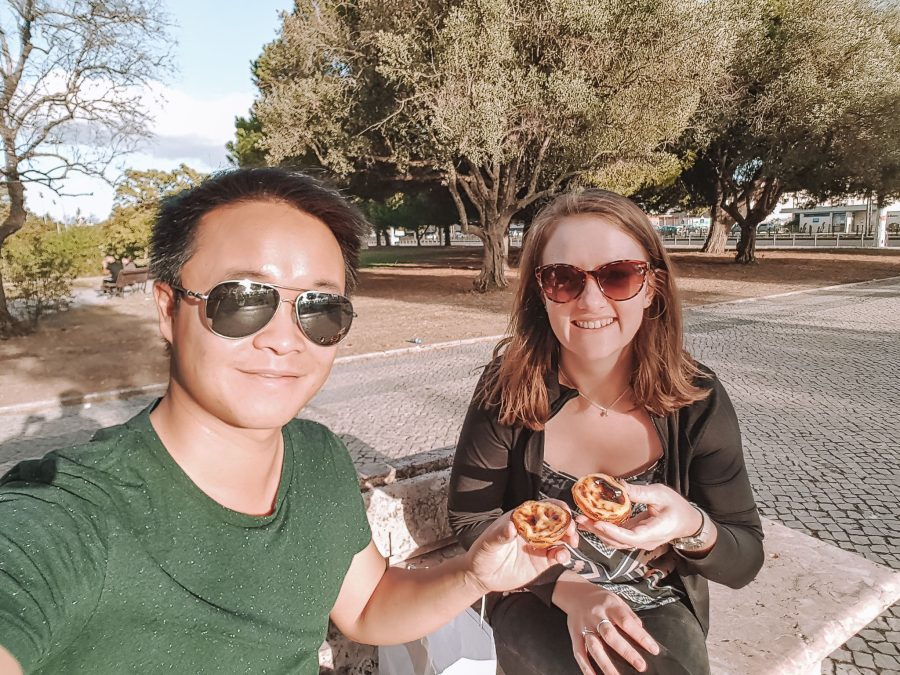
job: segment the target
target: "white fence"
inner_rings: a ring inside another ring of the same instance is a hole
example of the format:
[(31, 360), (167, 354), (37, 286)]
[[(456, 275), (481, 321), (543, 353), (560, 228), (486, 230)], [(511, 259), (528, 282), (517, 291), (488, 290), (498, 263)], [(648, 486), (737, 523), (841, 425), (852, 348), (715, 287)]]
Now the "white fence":
[[(875, 248), (874, 238), (851, 234), (793, 234), (757, 233), (756, 248)], [(688, 234), (682, 235), (671, 235), (663, 236), (663, 240), (667, 248), (701, 248), (706, 239), (706, 234)], [(451, 240), (452, 246), (481, 246), (481, 240), (473, 235), (455, 235)], [(900, 248), (900, 235), (894, 234), (887, 237), (886, 246), (890, 248)], [(403, 247), (416, 246), (415, 236), (402, 237), (395, 245)], [(441, 246), (444, 239), (431, 237), (422, 241), (422, 246)], [(522, 234), (512, 234), (510, 238), (510, 245), (514, 247), (521, 246)], [(734, 236), (729, 236), (726, 247), (735, 249), (738, 239)], [(376, 238), (372, 235), (367, 242), (370, 247), (376, 247)]]
[[(792, 233), (787, 234), (767, 233), (757, 233), (756, 248), (876, 248), (874, 237), (855, 234), (826, 234), (822, 233), (812, 234), (804, 234)], [(706, 239), (706, 235), (695, 235), (688, 234), (681, 236), (673, 235), (662, 237), (667, 248), (681, 248), (702, 247)], [(890, 235), (886, 241), (886, 247), (895, 248), (900, 248), (900, 235)], [(738, 236), (729, 236), (727, 243), (728, 248), (736, 248)]]

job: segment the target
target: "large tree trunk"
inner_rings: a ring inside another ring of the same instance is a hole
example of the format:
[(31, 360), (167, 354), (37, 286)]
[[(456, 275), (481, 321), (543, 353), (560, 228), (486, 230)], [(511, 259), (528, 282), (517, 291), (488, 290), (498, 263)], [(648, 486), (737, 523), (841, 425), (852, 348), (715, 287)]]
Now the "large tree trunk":
[(705, 253), (720, 254), (725, 252), (727, 239), (734, 221), (718, 204), (711, 206), (710, 213), (710, 227), (707, 238), (701, 250)]
[[(16, 163), (11, 165), (8, 158), (6, 172), (7, 181), (6, 186), (9, 199), (9, 213), (0, 226), (0, 252), (7, 238), (19, 230), (24, 225), (26, 218), (26, 212), (24, 204), (24, 185), (18, 180), (19, 176)], [(0, 276), (0, 338), (4, 339), (14, 335), (20, 335), (26, 332), (26, 327), (15, 319), (9, 311), (5, 292), (2, 286), (2, 276)]]
[(483, 253), (482, 270), (474, 282), (474, 288), (479, 292), (484, 292), (506, 288), (508, 284), (505, 275), (507, 260), (507, 232), (510, 218), (501, 217), (494, 221), (486, 223), (482, 231)]
[(451, 246), (451, 225), (442, 225), (443, 232), (444, 246)]
[(737, 252), (735, 257), (735, 261), (742, 264), (756, 263), (755, 249), (757, 231), (757, 227), (761, 220), (757, 221), (748, 217), (741, 225), (741, 232), (737, 247)]
[(782, 193), (782, 185), (780, 179), (770, 176), (758, 176), (743, 187), (741, 194), (731, 196), (730, 200), (721, 202), (721, 208), (742, 227), (735, 257), (736, 263), (747, 264), (756, 262), (755, 250), (758, 225), (771, 213)]

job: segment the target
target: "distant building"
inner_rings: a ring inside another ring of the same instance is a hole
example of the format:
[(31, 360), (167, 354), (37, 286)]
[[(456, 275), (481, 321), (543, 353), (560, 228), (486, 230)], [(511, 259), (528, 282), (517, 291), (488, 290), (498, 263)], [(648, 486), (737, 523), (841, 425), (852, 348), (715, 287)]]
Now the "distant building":
[(708, 232), (710, 225), (710, 218), (708, 215), (704, 216), (697, 216), (681, 212), (666, 214), (649, 214), (648, 217), (652, 225), (659, 231), (663, 233), (676, 233), (681, 234), (690, 232), (695, 233)]
[(814, 234), (860, 234), (871, 235), (880, 219), (886, 223), (888, 232), (900, 231), (900, 204), (892, 204), (878, 212), (874, 205), (862, 204), (846, 204), (819, 206), (808, 208), (781, 208), (779, 213), (790, 218), (797, 216), (799, 232)]

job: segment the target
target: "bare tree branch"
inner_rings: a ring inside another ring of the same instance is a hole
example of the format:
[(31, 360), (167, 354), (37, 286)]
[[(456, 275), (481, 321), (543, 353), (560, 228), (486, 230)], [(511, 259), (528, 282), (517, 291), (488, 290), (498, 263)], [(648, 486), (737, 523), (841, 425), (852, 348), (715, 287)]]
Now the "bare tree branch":
[[(150, 116), (142, 101), (142, 92), (170, 71), (170, 38), (161, 0), (118, 0), (109, 3), (98, 0), (19, 0), (8, 3), (10, 11), (0, 17), (0, 138), (3, 154), (0, 183), (8, 195), (10, 210), (0, 226), (0, 245), (25, 222), (25, 184), (39, 185), (61, 196), (73, 195), (61, 183), (72, 173), (101, 176), (116, 157), (134, 148), (136, 139), (147, 136)], [(0, 334), (4, 334), (13, 321), (0, 294)]]

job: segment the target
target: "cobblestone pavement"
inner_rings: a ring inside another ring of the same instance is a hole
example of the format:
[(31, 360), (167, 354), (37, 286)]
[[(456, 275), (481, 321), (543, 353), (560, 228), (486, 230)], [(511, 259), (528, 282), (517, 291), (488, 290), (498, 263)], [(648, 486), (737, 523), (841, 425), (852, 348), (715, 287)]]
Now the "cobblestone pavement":
[[(767, 517), (880, 563), (900, 570), (900, 452), (900, 278), (759, 300), (692, 308), (686, 312), (685, 332), (690, 351), (716, 371), (729, 390), (741, 420), (747, 460), (761, 512)], [(303, 413), (326, 424), (344, 438), (362, 474), (379, 474), (391, 466), (401, 469), (446, 456), (455, 441), (480, 365), (488, 360), (492, 343), (483, 342), (376, 357), (349, 359), (337, 364), (327, 385)], [(122, 421), (148, 403), (147, 397), (25, 414), (0, 414), (0, 472), (17, 459), (87, 439), (96, 427)], [(894, 606), (825, 661), (823, 673), (900, 674), (900, 607)]]

